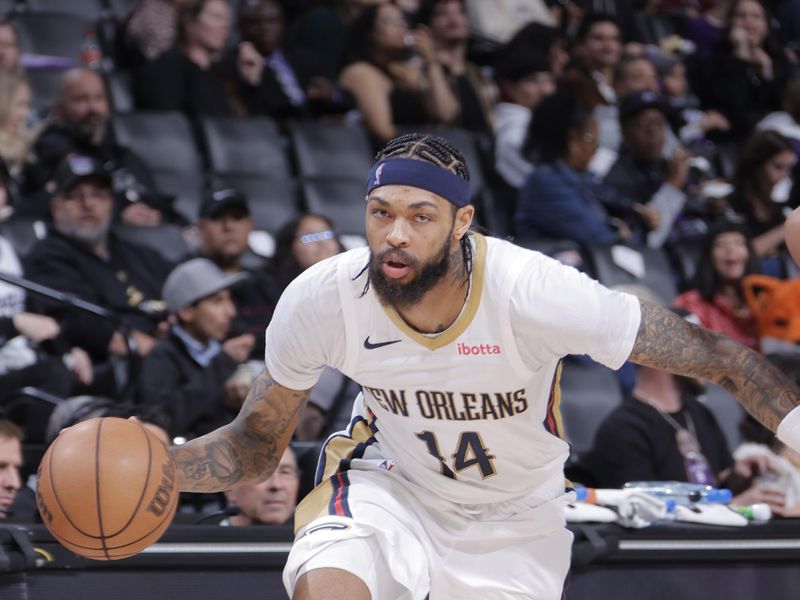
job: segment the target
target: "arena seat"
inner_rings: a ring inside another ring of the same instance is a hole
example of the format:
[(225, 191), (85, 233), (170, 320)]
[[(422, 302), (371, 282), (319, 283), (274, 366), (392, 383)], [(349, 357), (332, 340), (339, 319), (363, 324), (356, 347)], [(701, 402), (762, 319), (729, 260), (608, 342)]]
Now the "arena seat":
[(301, 183), (306, 206), (310, 212), (317, 213), (330, 218), (339, 234), (364, 236), (365, 194), (365, 182), (360, 179), (351, 179), (327, 177), (323, 178), (306, 179)]
[(237, 189), (246, 196), (255, 228), (274, 234), (287, 222), (300, 214), (301, 210), (299, 195), (299, 187), (296, 181), (288, 179), (276, 179), (266, 175), (246, 174), (226, 174), (219, 177), (225, 184)]
[(165, 223), (158, 226), (150, 227), (144, 227), (129, 225), (117, 225), (114, 230), (122, 239), (154, 249), (170, 262), (176, 263), (185, 258), (191, 252), (191, 247), (186, 237), (184, 228), (175, 224)]
[(95, 20), (101, 17), (105, 10), (105, 6), (103, 0), (26, 0), (25, 4), (28, 10), (32, 12), (59, 12), (77, 15), (88, 19)]
[(671, 304), (677, 294), (675, 279), (669, 259), (664, 250), (646, 247), (608, 246), (592, 246), (587, 251), (597, 280), (609, 287), (621, 285), (640, 284), (655, 292), (665, 305)]
[(299, 177), (352, 177), (366, 180), (372, 160), (372, 152), (370, 142), (366, 132), (361, 126), (321, 122), (296, 121), (288, 124), (288, 130), (298, 171)]
[(597, 429), (605, 417), (622, 402), (622, 392), (615, 372), (598, 363), (587, 361), (575, 361), (567, 359), (564, 364), (561, 380), (561, 411), (565, 437), (572, 447), (572, 454), (579, 458), (591, 449)]
[(157, 171), (175, 171), (200, 173), (202, 169), (202, 160), (195, 144), (190, 123), (183, 113), (169, 111), (142, 111), (125, 114), (116, 114), (112, 116), (112, 126), (118, 142), (137, 153), (150, 168)]
[(209, 159), (210, 169), (217, 174), (236, 173), (254, 174), (277, 179), (290, 179), (292, 175), (289, 159), (286, 152), (287, 143), (282, 137), (278, 127), (274, 120), (268, 117), (205, 117), (201, 124)]
[(11, 15), (11, 20), (19, 33), (21, 48), (24, 53), (59, 57), (71, 59), (77, 64), (81, 64), (80, 55), (82, 41), (87, 30), (94, 25), (93, 20), (77, 14), (72, 14), (65, 12), (22, 12)]
[(172, 206), (176, 213), (191, 223), (197, 220), (199, 213), (199, 208), (205, 183), (205, 175), (201, 172), (166, 170), (153, 170), (152, 174), (159, 192), (175, 197)]

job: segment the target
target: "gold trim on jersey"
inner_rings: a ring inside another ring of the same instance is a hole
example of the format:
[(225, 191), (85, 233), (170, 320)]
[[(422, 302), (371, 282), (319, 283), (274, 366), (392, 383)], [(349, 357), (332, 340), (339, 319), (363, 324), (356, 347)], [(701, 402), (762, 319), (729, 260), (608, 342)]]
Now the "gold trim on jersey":
[(301, 529), (317, 518), (331, 514), (330, 510), (331, 502), (335, 493), (332, 479), (339, 469), (342, 461), (352, 458), (353, 453), (359, 444), (366, 443), (374, 435), (365, 420), (358, 420), (352, 429), (351, 436), (339, 435), (332, 438), (324, 445), (323, 450), (325, 462), (320, 482), (300, 503), (295, 510), (294, 528), (295, 534)]
[[(545, 425), (548, 430), (555, 435), (563, 439), (564, 433), (562, 418), (560, 407), (561, 401), (561, 392), (560, 383), (563, 367), (563, 361), (559, 361), (553, 379), (550, 396), (548, 400), (547, 413), (545, 417)], [(552, 416), (555, 426), (554, 432), (548, 424)]]
[(416, 342), (430, 350), (437, 350), (453, 342), (465, 331), (472, 321), (478, 309), (483, 291), (485, 268), (487, 253), (487, 243), (484, 235), (473, 233), (476, 243), (473, 264), (471, 290), (466, 306), (454, 323), (441, 334), (435, 337), (428, 337), (416, 331), (407, 324), (393, 308), (386, 305), (382, 305), (385, 312), (400, 330)]

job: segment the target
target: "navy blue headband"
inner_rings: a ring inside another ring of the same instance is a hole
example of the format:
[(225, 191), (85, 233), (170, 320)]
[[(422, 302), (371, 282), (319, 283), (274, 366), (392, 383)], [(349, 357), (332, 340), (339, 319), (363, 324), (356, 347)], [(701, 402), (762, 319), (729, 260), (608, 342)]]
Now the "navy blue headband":
[(377, 162), (371, 169), (367, 184), (367, 195), (376, 188), (386, 185), (404, 185), (416, 187), (435, 193), (459, 207), (469, 204), (470, 199), (469, 182), (456, 174), (426, 161), (404, 158), (390, 158)]

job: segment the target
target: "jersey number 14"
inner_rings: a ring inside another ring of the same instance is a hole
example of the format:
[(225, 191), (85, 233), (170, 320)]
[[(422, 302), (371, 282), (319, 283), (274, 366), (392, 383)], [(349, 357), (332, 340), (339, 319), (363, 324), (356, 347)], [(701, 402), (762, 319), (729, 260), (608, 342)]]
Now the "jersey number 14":
[(457, 479), (456, 472), (475, 466), (479, 468), (481, 475), (483, 479), (496, 474), (493, 463), (495, 456), (489, 453), (489, 449), (485, 447), (479, 433), (474, 431), (461, 432), (455, 452), (451, 455), (452, 461), (452, 468), (448, 466), (446, 458), (441, 453), (438, 441), (434, 432), (426, 430), (415, 435), (426, 444), (428, 452), (439, 460), (441, 473), (452, 479)]

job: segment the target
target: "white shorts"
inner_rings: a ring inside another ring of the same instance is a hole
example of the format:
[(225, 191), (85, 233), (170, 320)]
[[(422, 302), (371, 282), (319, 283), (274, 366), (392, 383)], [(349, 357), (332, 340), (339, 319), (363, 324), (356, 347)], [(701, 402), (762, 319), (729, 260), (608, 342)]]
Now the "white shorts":
[(393, 472), (371, 467), (368, 461), (358, 461), (360, 468), (336, 473), (308, 495), (298, 508), (299, 529), (283, 574), (284, 584), (291, 598), (298, 579), (306, 572), (320, 568), (342, 569), (360, 578), (370, 590), (373, 600), (424, 600), (429, 594), (431, 599), (519, 600), (523, 599), (554, 600), (561, 598), (569, 566), (572, 534), (565, 526), (562, 506), (573, 497), (567, 494), (538, 506), (526, 506), (524, 502), (469, 506), (452, 503), (420, 490)]

